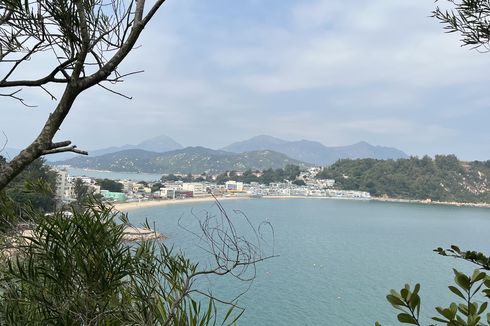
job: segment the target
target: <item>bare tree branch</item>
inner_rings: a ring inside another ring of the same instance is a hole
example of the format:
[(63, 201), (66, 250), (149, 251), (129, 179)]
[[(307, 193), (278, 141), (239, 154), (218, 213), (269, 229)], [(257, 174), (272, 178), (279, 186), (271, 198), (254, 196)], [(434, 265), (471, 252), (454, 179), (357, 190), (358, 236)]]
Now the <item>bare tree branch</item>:
[(42, 153), (44, 155), (54, 154), (59, 153), (68, 152), (72, 152), (78, 154), (84, 155), (88, 155), (88, 152), (83, 150), (79, 150), (76, 145), (71, 145), (73, 146), (59, 148), (48, 150), (43, 150)]
[(36, 80), (25, 80), (7, 81), (8, 76), (3, 79), (0, 83), (0, 88), (7, 87), (20, 87), (18, 86), (34, 87), (41, 86), (48, 83), (67, 83), (69, 80), (69, 78), (56, 78), (56, 75), (60, 72), (62, 72), (64, 68), (71, 64), (75, 61), (75, 58), (72, 58), (65, 61), (56, 67), (51, 73), (44, 77)]
[(1, 148), (0, 149), (0, 153), (4, 151), (8, 143), (8, 138), (5, 132), (2, 129), (2, 133), (5, 139), (5, 140)]
[(24, 99), (16, 95), (23, 89), (19, 89), (15, 91), (10, 93), (4, 94), (0, 93), (0, 97), (10, 97), (20, 102), (21, 103), (25, 106), (31, 108), (35, 107), (37, 106), (27, 104)]
[(132, 100), (133, 98), (129, 96), (123, 94), (119, 92), (113, 90), (105, 86), (100, 83), (98, 84), (97, 85), (106, 90), (114, 94), (122, 97), (129, 100)]
[[(39, 134), (32, 143), (6, 165), (0, 167), (0, 191), (4, 188), (23, 168), (42, 155), (69, 151), (81, 154), (87, 154), (73, 146), (51, 148), (53, 138), (64, 121), (77, 97), (85, 90), (96, 85), (125, 98), (131, 98), (100, 84), (105, 80), (114, 83), (123, 82), (122, 78), (138, 72), (123, 74), (118, 72), (119, 65), (133, 49), (142, 31), (166, 0), (157, 0), (145, 11), (146, 0), (103, 0), (92, 2), (80, 0), (69, 0), (58, 2), (41, 1), (19, 2), (12, 8), (0, 8), (5, 11), (0, 17), (0, 63), (12, 64), (6, 75), (0, 80), (0, 88), (15, 87), (39, 87), (55, 101), (59, 98), (47, 88), (52, 84), (66, 84), (55, 108), (49, 116)], [(49, 74), (39, 79), (9, 80), (15, 71), (23, 67), (22, 63), (31, 60), (36, 54), (53, 52), (53, 59), (59, 63)], [(13, 98), (28, 106), (23, 99), (18, 96), (20, 89), (0, 96)]]

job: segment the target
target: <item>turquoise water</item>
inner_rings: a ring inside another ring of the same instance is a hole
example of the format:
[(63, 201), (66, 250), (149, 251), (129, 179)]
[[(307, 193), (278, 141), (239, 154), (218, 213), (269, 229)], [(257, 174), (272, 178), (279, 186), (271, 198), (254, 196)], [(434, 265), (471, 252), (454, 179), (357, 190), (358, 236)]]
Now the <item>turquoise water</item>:
[[(446, 287), (452, 280), (452, 267), (468, 272), (474, 269), (472, 265), (437, 255), (431, 251), (438, 246), (447, 247), (455, 243), (461, 247), (489, 252), (490, 210), (483, 209), (360, 201), (305, 199), (259, 199), (238, 201), (224, 201), (223, 205), (243, 232), (248, 232), (243, 220), (231, 211), (238, 209), (242, 211), (256, 224), (266, 220), (273, 224), (275, 235), (275, 253), (281, 255), (257, 265), (257, 276), (249, 291), (239, 299), (239, 304), (247, 309), (238, 325), (373, 325), (377, 319), (384, 325), (396, 325), (396, 313), (384, 298), (391, 288), (399, 289), (406, 283), (421, 282), (422, 315), (429, 317), (434, 315), (434, 306), (447, 304), (453, 298)], [(178, 226), (178, 219), (182, 218), (182, 223), (196, 230), (196, 221), (193, 216), (204, 216), (205, 212), (216, 213), (218, 209), (211, 203), (154, 207), (130, 211), (130, 220), (136, 224), (142, 223), (146, 217), (160, 231), (169, 236), (168, 243), (184, 250), (189, 256), (206, 264), (206, 253), (198, 247), (192, 235)], [(210, 287), (221, 297), (232, 298), (245, 286), (241, 283), (229, 278), (205, 280), (201, 286)]]

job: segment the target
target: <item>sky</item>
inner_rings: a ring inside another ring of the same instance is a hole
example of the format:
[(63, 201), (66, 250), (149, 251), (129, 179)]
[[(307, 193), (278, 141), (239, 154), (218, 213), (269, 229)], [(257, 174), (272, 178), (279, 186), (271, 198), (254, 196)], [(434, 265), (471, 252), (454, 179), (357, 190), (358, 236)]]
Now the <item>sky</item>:
[[(462, 47), (458, 35), (444, 33), (442, 26), (430, 15), (436, 4), (429, 0), (295, 0), (207, 0), (168, 0), (145, 29), (138, 45), (120, 67), (121, 72), (146, 70), (141, 74), (128, 77), (114, 89), (133, 97), (131, 101), (109, 93), (100, 88), (88, 90), (79, 97), (57, 136), (57, 140), (71, 140), (82, 149), (96, 149), (115, 145), (132, 144), (162, 134), (168, 135), (185, 146), (202, 146), (217, 148), (258, 135), (265, 134), (289, 140), (305, 139), (318, 141), (328, 146), (346, 145), (361, 141), (377, 145), (396, 147), (411, 155), (455, 154), (463, 160), (490, 160), (490, 109), (489, 75), (490, 54)], [(24, 89), (22, 95), (34, 108), (27, 108), (12, 99), (0, 97), (0, 129), (8, 138), (7, 147), (21, 148), (33, 140), (56, 103), (40, 90)], [(41, 75), (46, 66), (41, 60), (19, 72), (19, 76)]]

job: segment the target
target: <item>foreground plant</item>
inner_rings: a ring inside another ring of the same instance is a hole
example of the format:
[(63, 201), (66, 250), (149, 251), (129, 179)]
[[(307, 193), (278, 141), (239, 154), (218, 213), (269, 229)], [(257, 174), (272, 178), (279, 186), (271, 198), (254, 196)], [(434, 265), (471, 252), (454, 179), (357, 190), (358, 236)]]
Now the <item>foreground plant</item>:
[[(201, 270), (182, 254), (177, 254), (163, 244), (155, 241), (146, 241), (136, 244), (128, 244), (123, 241), (123, 230), (127, 221), (127, 217), (98, 203), (93, 203), (83, 211), (73, 210), (73, 218), (67, 218), (60, 212), (51, 217), (35, 216), (36, 226), (31, 237), (25, 237), (22, 245), (17, 248), (17, 253), (9, 258), (6, 265), (2, 267), (0, 282), (0, 324), (17, 325), (199, 325), (215, 324), (220, 319), (220, 324), (233, 324), (241, 315), (243, 310), (237, 309), (234, 301), (226, 302), (218, 300), (195, 286), (196, 279), (201, 275), (233, 273), (244, 266), (251, 266), (263, 258), (250, 251), (245, 253), (240, 248), (235, 263), (227, 266), (219, 265), (207, 270)], [(226, 313), (219, 314), (216, 302), (228, 304)], [(230, 262), (233, 258), (217, 257)], [(237, 261), (247, 255), (250, 259)], [(221, 230), (226, 233), (226, 226), (222, 225)], [(227, 237), (233, 242), (234, 234)]]
[[(454, 269), (454, 285), (451, 285), (447, 288), (457, 297), (459, 301), (452, 302), (448, 307), (436, 307), (437, 315), (431, 319), (448, 326), (481, 326), (490, 325), (490, 313), (487, 313), (488, 301), (490, 298), (490, 276), (486, 274), (483, 270), (490, 271), (490, 257), (486, 256), (482, 253), (473, 251), (462, 251), (457, 246), (453, 246), (449, 249), (437, 248), (435, 251), (441, 255), (454, 257), (471, 262), (479, 266), (479, 269), (475, 269), (472, 275), (467, 275)], [(404, 288), (399, 291), (392, 290), (387, 296), (388, 302), (396, 309), (401, 311), (397, 316), (398, 321), (403, 324), (422, 325), (420, 318), (421, 300), (419, 295), (420, 285), (417, 283), (412, 291), (408, 283)], [(382, 326), (377, 321), (375, 326)], [(432, 326), (439, 324), (430, 324)]]

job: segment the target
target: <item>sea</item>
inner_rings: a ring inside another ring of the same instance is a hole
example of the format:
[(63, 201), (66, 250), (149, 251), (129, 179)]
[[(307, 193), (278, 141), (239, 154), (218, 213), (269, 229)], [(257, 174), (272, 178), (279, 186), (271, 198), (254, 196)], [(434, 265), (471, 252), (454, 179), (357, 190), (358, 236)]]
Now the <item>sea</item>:
[(313, 325), (352, 326), (373, 325), (377, 320), (383, 325), (397, 325), (396, 312), (385, 299), (390, 289), (400, 289), (406, 284), (421, 283), (422, 313), (423, 324), (429, 324), (429, 318), (436, 315), (434, 307), (447, 305), (457, 298), (446, 288), (454, 280), (453, 268), (469, 273), (475, 268), (472, 264), (436, 254), (433, 249), (457, 244), (462, 248), (490, 253), (490, 209), (433, 205), (326, 199), (249, 199), (223, 201), (219, 204), (210, 202), (150, 207), (128, 211), (130, 221), (138, 226), (146, 221), (168, 237), (166, 244), (174, 247), (175, 252), (181, 252), (205, 269), (214, 266), (209, 245), (199, 237), (202, 223), (208, 221), (208, 230), (228, 220), (222, 218), (220, 204), (233, 225), (236, 239), (260, 245), (261, 256), (270, 258), (260, 262), (239, 276), (254, 278), (250, 283), (234, 277), (211, 277), (199, 280), (196, 285), (200, 290), (210, 291), (221, 300), (232, 300), (238, 297), (237, 304), (246, 310), (238, 321), (237, 325)]
[(102, 171), (98, 170), (84, 169), (71, 167), (67, 167), (67, 170), (70, 176), (84, 177), (82, 176), (100, 179), (104, 179), (105, 178), (113, 180), (122, 180), (143, 181), (150, 182), (159, 181), (163, 174), (140, 173), (124, 172)]

